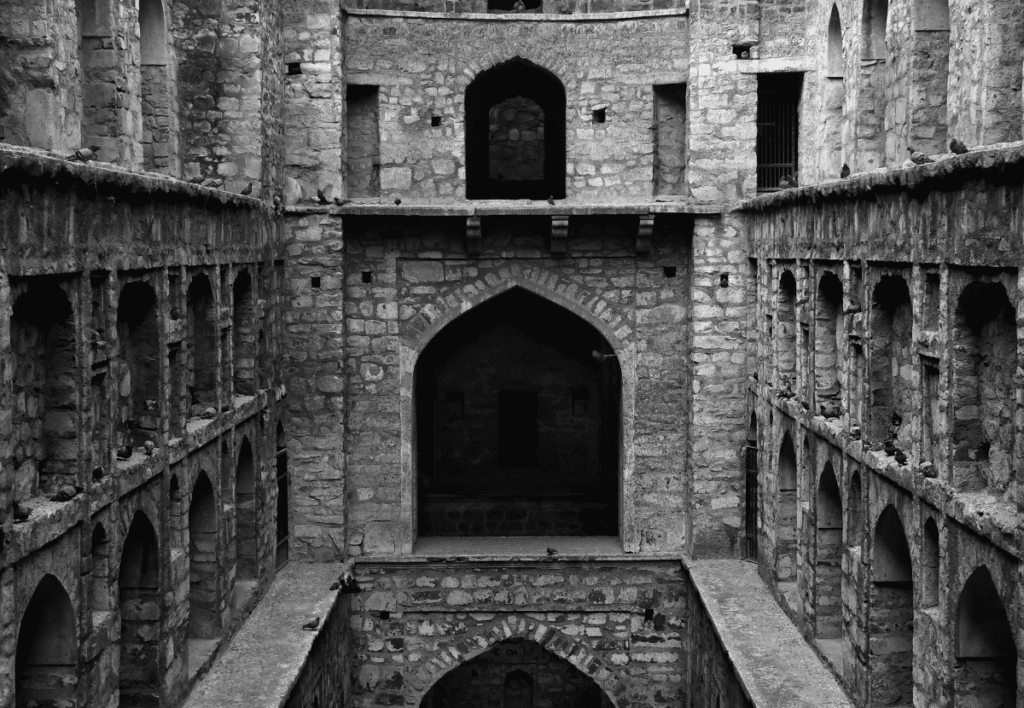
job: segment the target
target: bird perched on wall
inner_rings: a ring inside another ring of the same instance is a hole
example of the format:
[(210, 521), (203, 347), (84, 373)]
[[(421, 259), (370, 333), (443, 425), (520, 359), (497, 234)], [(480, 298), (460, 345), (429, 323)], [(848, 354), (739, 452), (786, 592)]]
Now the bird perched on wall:
[(845, 179), (849, 177), (851, 173), (851, 169), (847, 163), (843, 163), (840, 173), (840, 178)]
[(395, 197), (394, 202), (394, 203), (396, 206), (401, 205), (402, 201), (399, 197)]
[(19, 502), (15, 502), (13, 509), (14, 521), (17, 523), (23, 522), (28, 519), (32, 511), (32, 508)]
[(92, 471), (92, 479), (95, 481), (99, 481), (103, 479), (105, 475), (103, 468), (97, 465)]
[(547, 201), (549, 205), (553, 205), (555, 204), (555, 200), (553, 195), (548, 197)]
[(907, 150), (910, 154), (909, 159), (915, 164), (920, 165), (935, 162), (930, 157), (916, 150), (908, 145)]
[(220, 178), (210, 178), (203, 181), (201, 185), (208, 188), (219, 188), (224, 185), (224, 180)]
[(249, 182), (246, 187), (241, 190), (240, 194), (244, 196), (248, 196), (252, 194), (253, 190), (253, 182)]
[(555, 548), (549, 547), (546, 550), (547, 555), (550, 557), (554, 557), (558, 552)]
[(934, 465), (931, 461), (925, 461), (921, 463), (920, 468), (922, 472), (926, 478), (937, 478), (937, 471)]
[(907, 463), (907, 456), (902, 450), (897, 448), (894, 454), (894, 457), (897, 463), (902, 466)]
[(525, 3), (521, 0), (516, 0), (512, 8), (513, 12), (524, 12), (526, 9)]
[(955, 138), (950, 142), (949, 146), (952, 153), (959, 155), (969, 152), (969, 148), (961, 141)]
[(97, 155), (102, 148), (99, 146), (89, 146), (89, 147), (76, 150), (73, 154), (66, 157), (65, 159), (69, 161), (76, 161), (84, 163), (87, 163), (92, 160), (96, 159)]
[(311, 631), (315, 630), (319, 627), (320, 621), (319, 615), (311, 620), (302, 625), (302, 629)]
[(201, 175), (199, 176), (193, 177), (188, 180), (190, 184), (201, 185), (206, 178)]
[(347, 199), (342, 199), (338, 197), (333, 197), (333, 201), (336, 206), (343, 206), (351, 201)]
[(330, 589), (340, 589), (341, 593), (346, 594), (356, 594), (362, 592), (354, 575), (354, 559), (351, 558), (346, 560), (342, 567), (342, 571), (336, 583)]
[(333, 189), (333, 185), (328, 184), (325, 188), (317, 188), (316, 201), (321, 204), (326, 205), (331, 203)]
[(76, 488), (71, 485), (63, 485), (57, 492), (57, 493), (50, 497), (50, 501), (59, 502), (65, 502), (74, 498), (77, 494)]
[(127, 444), (117, 449), (116, 454), (118, 459), (125, 460), (129, 459), (132, 455), (133, 449), (131, 444)]
[(898, 449), (896, 447), (893, 440), (889, 439), (884, 442), (883, 446), (883, 450), (887, 456), (894, 456)]
[(780, 189), (785, 189), (794, 188), (798, 186), (797, 178), (792, 174), (788, 174), (783, 176), (779, 184)]

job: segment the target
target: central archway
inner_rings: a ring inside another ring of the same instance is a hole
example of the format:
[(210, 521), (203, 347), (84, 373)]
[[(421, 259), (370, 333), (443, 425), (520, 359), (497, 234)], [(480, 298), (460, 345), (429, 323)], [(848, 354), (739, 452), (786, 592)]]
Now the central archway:
[(502, 706), (506, 708), (530, 708), (547, 705), (564, 706), (586, 706), (590, 708), (612, 708), (613, 703), (596, 682), (569, 662), (549, 652), (535, 642), (518, 638), (513, 638), (496, 644), (486, 652), (454, 668), (434, 684), (420, 702), (420, 708), (475, 708), (479, 706)]
[(569, 311), (525, 289), (514, 288), (470, 310), (443, 329), (423, 351), (416, 365), (414, 380), (416, 435), (418, 534), (422, 536), (613, 536), (618, 534), (621, 403), (621, 369), (611, 345), (597, 329)]

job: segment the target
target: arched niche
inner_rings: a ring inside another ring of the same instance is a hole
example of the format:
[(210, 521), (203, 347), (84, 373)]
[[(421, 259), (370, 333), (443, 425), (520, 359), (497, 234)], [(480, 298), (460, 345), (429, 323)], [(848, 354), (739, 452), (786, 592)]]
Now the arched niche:
[(189, 511), (189, 560), (190, 576), (188, 633), (191, 638), (206, 639), (216, 637), (219, 632), (219, 617), (220, 613), (218, 585), (217, 520), (215, 499), (213, 486), (206, 472), (202, 471), (194, 483)]
[(126, 707), (159, 705), (161, 698), (161, 677), (159, 667), (162, 607), (160, 589), (160, 565), (157, 535), (151, 522), (144, 512), (137, 511), (134, 515), (122, 548), (119, 573), (120, 639), (119, 704)]
[(1004, 603), (987, 567), (981, 566), (975, 570), (965, 583), (958, 599), (956, 611), (954, 689), (956, 704), (992, 708), (1017, 705), (1017, 652), (1014, 627), (1009, 621)]
[(775, 338), (776, 370), (778, 374), (780, 387), (795, 390), (797, 365), (796, 280), (791, 270), (784, 270), (778, 280)]
[(282, 567), (289, 560), (289, 510), (290, 480), (288, 470), (288, 457), (287, 444), (283, 424), (279, 421), (277, 425), (275, 439), (275, 458), (277, 485), (276, 546), (276, 568)]
[(912, 564), (909, 546), (903, 524), (894, 506), (889, 504), (882, 512), (875, 527), (872, 546), (871, 569), (872, 582), (869, 591), (869, 661), (871, 705), (913, 705), (913, 644), (914, 620)]
[(75, 706), (76, 702), (78, 642), (77, 629), (74, 611), (69, 595), (55, 575), (46, 574), (37, 586), (25, 610), (19, 627), (15, 661), (15, 708), (31, 708), (36, 706), (63, 705)]
[(843, 533), (843, 511), (840, 489), (833, 465), (827, 461), (820, 475), (816, 498), (816, 524), (815, 587), (816, 633), (819, 638), (833, 639), (842, 636), (842, 600), (841, 596)]
[(841, 282), (835, 273), (827, 272), (819, 279), (815, 320), (815, 333), (814, 372), (816, 395), (815, 400), (818, 406), (818, 412), (829, 417), (837, 417), (842, 392), (839, 374), (842, 370), (843, 338), (844, 325), (843, 320), (843, 290)]
[(164, 66), (167, 61), (167, 41), (165, 16), (162, 0), (139, 0), (139, 16), (141, 61), (144, 66)]
[(886, 38), (888, 7), (888, 0), (864, 0), (862, 15), (862, 35), (861, 40), (863, 60), (885, 60), (888, 56), (885, 42)]
[[(233, 285), (233, 314), (232, 321), (234, 365), (233, 380), (235, 394), (250, 396), (256, 393), (255, 369), (257, 364), (256, 359), (256, 345), (254, 311), (254, 299), (251, 276), (246, 268), (237, 276)], [(259, 362), (261, 366), (265, 362)]]
[(798, 472), (796, 451), (790, 434), (785, 432), (778, 454), (778, 505), (776, 531), (777, 543), (777, 553), (776, 568), (777, 578), (781, 583), (796, 580), (796, 569), (798, 542), (797, 530), (798, 480)]
[(147, 440), (158, 444), (161, 427), (160, 410), (160, 338), (156, 293), (150, 284), (142, 281), (133, 281), (124, 286), (118, 299), (117, 324), (122, 371), (121, 377), (118, 426), (120, 431), (118, 447), (129, 445), (134, 448), (143, 446)]
[(851, 475), (847, 500), (849, 523), (846, 542), (848, 546), (860, 546), (864, 530), (863, 497), (863, 491), (860, 472), (855, 472)]
[(424, 536), (540, 536), (559, 535), (616, 536), (621, 458), (621, 373), (619, 361), (610, 344), (597, 329), (573, 313), (525, 289), (513, 288), (466, 312), (446, 326), (426, 345), (415, 366), (414, 385), (415, 400), (418, 533)]
[(466, 197), (470, 199), (541, 199), (565, 197), (566, 153), (566, 99), (564, 86), (554, 74), (524, 59), (517, 57), (480, 73), (466, 89)]
[(188, 324), (189, 328), (191, 359), (189, 382), (192, 408), (190, 417), (201, 414), (206, 407), (214, 407), (216, 403), (216, 385), (218, 362), (216, 345), (217, 340), (213, 291), (209, 278), (201, 273), (194, 276), (187, 291)]
[[(898, 275), (884, 275), (874, 289), (872, 298), (869, 383), (870, 392), (870, 438), (874, 443), (892, 439), (896, 445), (909, 452), (911, 448), (910, 425), (913, 380), (909, 378), (913, 361), (912, 342), (913, 314), (909, 288), (904, 278)], [(904, 419), (908, 421), (907, 425), (901, 424)]]
[(236, 528), (235, 533), (236, 569), (236, 577), (247, 580), (255, 579), (257, 575), (257, 546), (256, 471), (252, 447), (248, 438), (244, 437), (240, 446), (235, 473), (235, 506)]
[(832, 78), (843, 78), (845, 71), (845, 62), (842, 25), (838, 7), (834, 4), (831, 10), (827, 33), (827, 77)]

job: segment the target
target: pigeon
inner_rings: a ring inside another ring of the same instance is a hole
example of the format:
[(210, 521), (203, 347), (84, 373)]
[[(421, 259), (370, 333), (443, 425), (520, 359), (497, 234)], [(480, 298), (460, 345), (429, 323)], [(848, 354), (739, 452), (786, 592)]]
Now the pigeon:
[(246, 196), (251, 195), (253, 191), (253, 182), (249, 182), (246, 187), (243, 188), (240, 193), (241, 195)]
[(902, 466), (907, 463), (907, 457), (905, 453), (901, 450), (897, 448), (894, 453), (894, 457), (897, 463)]
[(320, 618), (318, 616), (302, 625), (302, 629), (307, 630), (316, 630), (319, 626), (320, 622)]
[(127, 444), (117, 450), (116, 454), (118, 459), (126, 460), (130, 458), (132, 455), (133, 450), (131, 444)]
[(219, 188), (224, 185), (224, 180), (219, 178), (209, 178), (202, 182), (201, 186), (209, 188)]
[(181, 315), (179, 307), (172, 307), (170, 311), (170, 316), (172, 320), (179, 320)]
[(950, 142), (949, 146), (952, 153), (959, 155), (969, 152), (969, 148), (961, 141), (955, 138)]
[(69, 161), (78, 161), (83, 163), (87, 163), (96, 158), (97, 154), (102, 148), (99, 146), (90, 146), (87, 148), (83, 148), (76, 151), (71, 155), (67, 156), (65, 159)]
[(103, 468), (98, 466), (93, 469), (92, 474), (92, 479), (95, 481), (99, 481), (103, 479), (105, 475)]
[(19, 502), (15, 502), (13, 510), (14, 519), (16, 523), (23, 522), (28, 519), (32, 511), (32, 508)]
[(154, 452), (155, 448), (155, 443), (151, 440), (147, 440), (144, 444), (144, 451), (147, 456), (152, 456)]
[(519, 13), (525, 11), (526, 9), (525, 3), (521, 0), (516, 0), (513, 6), (513, 12)]
[(339, 589), (341, 585), (340, 582), (336, 581), (336, 582), (332, 583), (330, 587), (329, 588), (330, 591), (335, 591)]
[(399, 197), (395, 197), (394, 202), (394, 203), (396, 206), (401, 205), (402, 201)]
[(850, 439), (855, 441), (860, 440), (861, 436), (861, 430), (859, 426), (852, 426), (850, 433)]
[(343, 206), (348, 203), (351, 201), (347, 199), (342, 199), (338, 197), (333, 197), (333, 201), (336, 206)]
[(845, 179), (849, 177), (851, 173), (851, 169), (847, 163), (843, 163), (840, 173), (840, 178)]
[(791, 188), (795, 186), (791, 181), (790, 175), (787, 175), (782, 177), (779, 183), (779, 189), (787, 189)]
[(57, 502), (65, 502), (71, 500), (77, 495), (77, 491), (75, 487), (71, 485), (64, 485), (58, 490), (56, 494), (50, 497), (50, 501)]
[(549, 547), (546, 550), (547, 555), (550, 557), (557, 555), (557, 551), (555, 548)]
[(555, 204), (555, 200), (553, 196), (549, 196), (547, 200), (547, 201), (549, 205), (553, 205)]
[(895, 445), (893, 440), (886, 440), (883, 446), (883, 450), (887, 456), (891, 456), (895, 455), (898, 450)]
[(333, 185), (329, 185), (325, 188), (318, 188), (316, 195), (318, 203), (325, 205), (331, 203), (331, 194), (333, 190)]
[(907, 150), (910, 154), (909, 158), (914, 164), (921, 165), (934, 162), (930, 157), (908, 146)]
[(934, 465), (931, 461), (925, 461), (921, 463), (920, 468), (926, 478), (931, 478), (933, 479), (937, 477), (937, 471)]

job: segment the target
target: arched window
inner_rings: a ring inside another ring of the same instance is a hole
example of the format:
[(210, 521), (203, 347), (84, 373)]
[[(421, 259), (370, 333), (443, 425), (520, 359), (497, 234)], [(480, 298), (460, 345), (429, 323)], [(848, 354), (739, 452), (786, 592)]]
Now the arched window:
[[(233, 320), (232, 324), (234, 357), (234, 390), (236, 394), (250, 396), (256, 393), (254, 370), (256, 366), (256, 344), (254, 334), (254, 315), (252, 281), (247, 268), (236, 277), (233, 287)], [(265, 362), (259, 362), (261, 366)]]
[(564, 86), (553, 74), (521, 58), (516, 58), (480, 73), (466, 89), (466, 196), (470, 199), (532, 199), (563, 198), (565, 194), (565, 139), (566, 101)]
[(972, 282), (962, 290), (954, 315), (952, 343), (953, 355), (953, 416), (953, 486), (962, 491), (1005, 491), (1014, 479), (1013, 459), (1015, 432), (1013, 402), (1016, 390), (1014, 379), (1017, 363), (1017, 333), (1015, 309), (1001, 283)]
[(162, 602), (160, 593), (159, 552), (156, 533), (147, 516), (138, 510), (134, 516), (121, 552), (119, 577), (120, 629), (120, 658), (119, 689), (121, 706), (147, 706), (160, 704), (161, 680), (159, 665)]
[(781, 443), (778, 460), (778, 488), (779, 493), (777, 517), (777, 558), (776, 567), (777, 579), (781, 582), (795, 581), (796, 577), (796, 568), (798, 541), (797, 531), (798, 479), (797, 458), (791, 436), (786, 432)]
[(188, 633), (190, 638), (207, 639), (218, 636), (220, 610), (218, 599), (217, 523), (214, 490), (204, 470), (199, 475), (193, 488), (189, 514), (189, 543), (190, 577)]
[(828, 27), (827, 48), (827, 74), (829, 78), (843, 78), (845, 71), (845, 62), (841, 19), (837, 5), (833, 4)]
[(206, 407), (216, 407), (216, 383), (218, 363), (216, 347), (217, 338), (216, 333), (213, 293), (209, 279), (203, 274), (197, 274), (192, 280), (187, 292), (189, 334), (191, 339), (191, 364), (189, 382), (191, 394), (191, 406), (190, 417), (199, 416)]
[(596, 328), (567, 310), (526, 290), (514, 288), (468, 311), (443, 329), (425, 348), (415, 368), (419, 534), (425, 536), (539, 536), (560, 535), (615, 536), (618, 531), (618, 508), (621, 375), (619, 361), (607, 340)]
[(257, 567), (256, 504), (255, 485), (256, 475), (252, 448), (248, 438), (243, 438), (240, 448), (236, 469), (235, 490), (235, 503), (236, 525), (235, 537), (236, 553), (236, 577), (249, 580), (257, 578)]
[(120, 416), (118, 420), (120, 435), (117, 443), (119, 448), (125, 446), (142, 447), (147, 440), (158, 444), (161, 427), (160, 410), (160, 377), (159, 328), (156, 293), (148, 283), (137, 281), (125, 285), (120, 295), (117, 313), (119, 348), (122, 367), (120, 393)]
[(862, 20), (862, 60), (884, 60), (888, 57), (885, 43), (886, 37), (888, 6), (888, 0), (864, 0)]
[(779, 380), (778, 386), (782, 389), (788, 388), (795, 391), (796, 383), (797, 334), (796, 329), (796, 281), (791, 271), (785, 270), (780, 276), (777, 295), (777, 313), (775, 330), (776, 364)]
[(1015, 706), (1017, 702), (1017, 651), (1013, 628), (1008, 619), (1004, 604), (988, 569), (984, 565), (973, 572), (965, 584), (958, 600), (956, 620), (956, 662), (954, 672), (954, 691), (957, 705), (994, 706)]
[(162, 0), (139, 0), (140, 47), (141, 53), (141, 60), (143, 65), (162, 65), (166, 64), (167, 39), (166, 34), (164, 10)]
[(78, 643), (77, 628), (74, 612), (68, 593), (56, 577), (46, 574), (40, 582), (26, 608), (19, 627), (15, 666), (15, 707), (22, 708), (46, 705), (75, 705), (76, 700)]
[(910, 425), (903, 425), (902, 420), (910, 421), (913, 381), (907, 378), (912, 373), (912, 331), (913, 319), (910, 295), (906, 281), (898, 275), (887, 275), (882, 277), (873, 292), (873, 309), (871, 315), (870, 362), (870, 439), (874, 442), (892, 440), (896, 446), (908, 452), (911, 448)]
[(871, 705), (913, 705), (913, 638), (914, 620), (912, 566), (909, 547), (903, 525), (894, 506), (888, 505), (878, 519), (873, 538), (871, 568), (872, 580), (869, 597), (870, 634), (869, 645), (869, 660)]
[(843, 512), (839, 486), (832, 463), (828, 461), (822, 470), (817, 492), (816, 524), (815, 603), (817, 637), (829, 639), (840, 637), (842, 632), (842, 609), (841, 592), (843, 533)]

